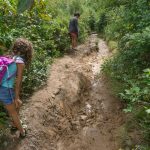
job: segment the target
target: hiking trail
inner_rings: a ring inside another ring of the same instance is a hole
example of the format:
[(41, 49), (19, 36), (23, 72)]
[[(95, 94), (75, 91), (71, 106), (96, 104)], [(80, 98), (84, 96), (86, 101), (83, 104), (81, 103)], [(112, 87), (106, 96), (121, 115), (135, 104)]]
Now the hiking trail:
[(111, 55), (105, 42), (101, 39), (97, 38), (97, 34), (92, 34), (84, 44), (80, 45), (75, 53), (70, 55), (66, 55), (62, 58), (59, 58), (55, 60), (50, 69), (50, 74), (46, 86), (42, 89), (34, 93), (32, 97), (22, 106), (21, 113), (22, 119), (28, 127), (28, 131), (27, 138), (21, 141), (14, 140), (6, 149), (11, 150), (119, 150), (120, 146), (120, 138), (119, 131), (124, 122), (124, 115), (122, 112), (122, 104), (111, 92), (107, 79), (101, 74), (101, 66), (104, 62), (104, 60), (111, 56)]

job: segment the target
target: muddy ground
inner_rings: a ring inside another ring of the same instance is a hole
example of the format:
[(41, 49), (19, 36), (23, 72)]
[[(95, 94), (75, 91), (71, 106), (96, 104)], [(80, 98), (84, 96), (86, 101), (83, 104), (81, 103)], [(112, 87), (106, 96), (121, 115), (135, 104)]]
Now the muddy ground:
[(111, 55), (106, 44), (103, 40), (97, 38), (97, 34), (92, 34), (85, 44), (79, 46), (77, 51), (61, 58), (55, 60), (50, 70), (50, 75), (48, 79), (47, 86), (36, 92), (34, 94), (23, 107), (21, 112), (22, 120), (28, 127), (28, 136), (23, 140), (14, 140), (11, 144), (5, 143), (5, 150), (118, 150), (121, 146), (120, 137), (121, 139), (120, 130), (124, 123), (124, 115), (122, 112), (122, 103), (115, 97), (114, 97), (109, 87), (107, 79), (101, 74), (101, 66), (105, 60)]

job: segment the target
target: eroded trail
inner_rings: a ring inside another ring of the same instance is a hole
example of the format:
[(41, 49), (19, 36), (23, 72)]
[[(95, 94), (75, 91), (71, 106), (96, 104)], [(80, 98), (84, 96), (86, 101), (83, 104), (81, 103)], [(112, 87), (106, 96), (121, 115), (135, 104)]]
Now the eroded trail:
[[(100, 67), (106, 58), (110, 55), (106, 44), (94, 34), (91, 35), (86, 43), (78, 47), (78, 51), (76, 51), (74, 55), (69, 55), (62, 58), (56, 59), (51, 68), (49, 79), (45, 88), (35, 93), (28, 102), (28, 103), (23, 106), (21, 114), (24, 121), (28, 126), (28, 133), (27, 138), (16, 144), (8, 148), (12, 150), (119, 150), (119, 137), (118, 132), (119, 128), (123, 123), (123, 116), (121, 110), (121, 104), (111, 93), (106, 79), (100, 74)], [(99, 50), (95, 52), (97, 42)]]

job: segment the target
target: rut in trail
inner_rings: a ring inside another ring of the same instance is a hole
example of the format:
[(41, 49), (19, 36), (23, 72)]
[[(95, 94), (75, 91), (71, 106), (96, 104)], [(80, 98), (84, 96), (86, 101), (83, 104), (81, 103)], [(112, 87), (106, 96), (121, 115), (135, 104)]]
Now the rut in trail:
[(34, 94), (28, 102), (28, 103), (23, 106), (21, 114), (24, 121), (28, 126), (28, 137), (20, 142), (16, 142), (6, 149), (17, 150), (117, 150), (120, 148), (119, 141), (119, 130), (124, 122), (122, 111), (121, 112), (122, 107), (121, 103), (111, 93), (106, 79), (101, 75), (100, 68), (106, 58), (110, 56), (108, 49), (104, 41), (100, 39), (98, 39), (96, 34), (92, 34), (85, 44), (79, 46), (77, 51), (73, 54), (55, 60), (50, 70), (50, 76), (47, 83), (47, 86)]

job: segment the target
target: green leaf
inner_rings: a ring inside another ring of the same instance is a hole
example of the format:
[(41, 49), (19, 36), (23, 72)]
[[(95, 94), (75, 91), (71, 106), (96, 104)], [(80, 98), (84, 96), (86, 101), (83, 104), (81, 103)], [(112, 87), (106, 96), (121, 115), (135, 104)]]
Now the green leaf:
[(34, 0), (19, 0), (18, 3), (17, 11), (18, 13), (22, 13), (26, 10), (30, 10), (33, 6), (34, 4)]
[(133, 87), (133, 91), (136, 91), (134, 92), (139, 93), (140, 92), (140, 88), (138, 87)]
[(150, 113), (150, 109), (147, 109), (146, 111), (149, 115)]

